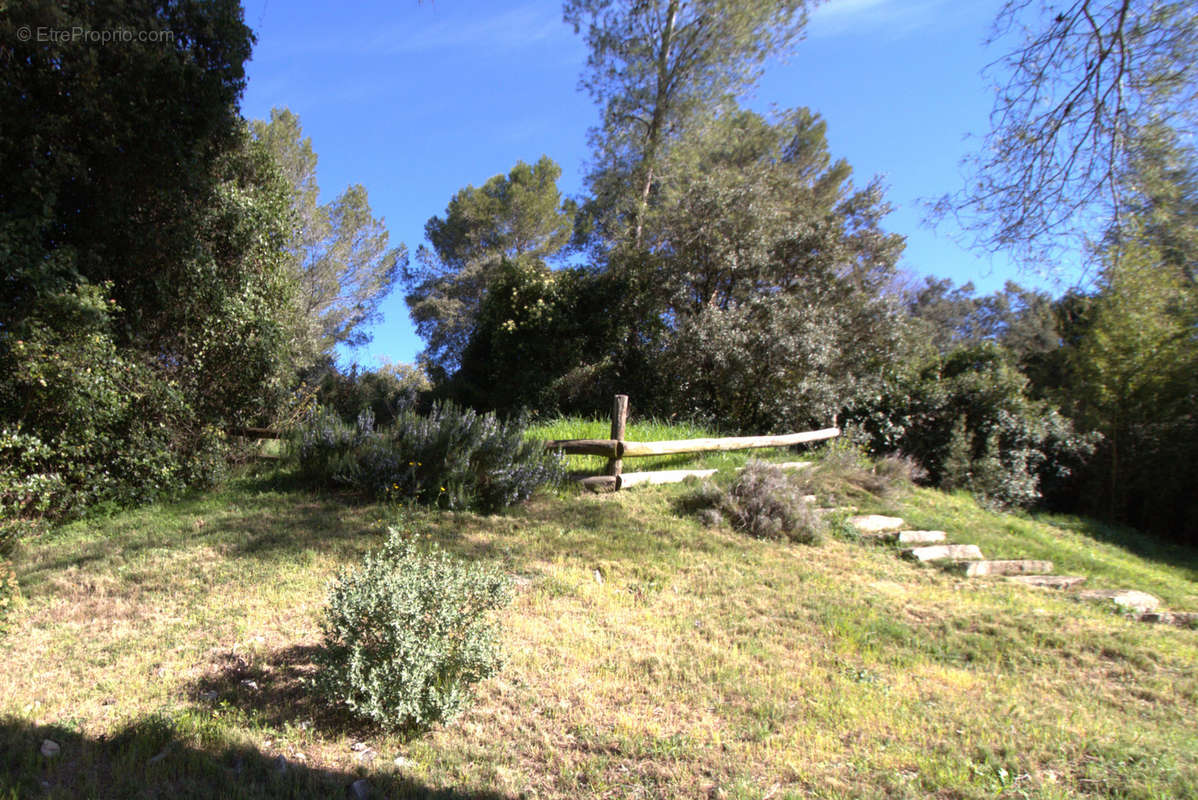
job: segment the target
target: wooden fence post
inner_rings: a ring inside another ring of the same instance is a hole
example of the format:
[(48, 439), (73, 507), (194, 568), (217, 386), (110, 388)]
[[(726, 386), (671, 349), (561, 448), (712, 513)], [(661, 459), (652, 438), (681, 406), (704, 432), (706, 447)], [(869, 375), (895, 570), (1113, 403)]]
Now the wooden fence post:
[[(626, 422), (628, 411), (629, 399), (627, 395), (619, 394), (614, 397), (611, 419), (611, 434), (610, 438), (616, 442), (616, 454), (614, 458), (609, 458), (606, 471), (608, 476), (619, 476), (622, 471), (622, 453), (626, 427)], [(617, 489), (620, 484), (617, 479)]]

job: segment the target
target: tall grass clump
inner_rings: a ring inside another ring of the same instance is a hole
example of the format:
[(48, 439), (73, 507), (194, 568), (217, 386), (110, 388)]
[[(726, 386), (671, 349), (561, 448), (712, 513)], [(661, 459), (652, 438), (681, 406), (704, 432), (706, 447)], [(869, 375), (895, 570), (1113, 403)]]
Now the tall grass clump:
[(681, 500), (682, 510), (695, 513), (704, 524), (719, 525), (726, 519), (736, 529), (756, 538), (786, 540), (806, 544), (817, 544), (823, 539), (824, 521), (803, 497), (804, 493), (794, 475), (774, 465), (755, 460), (749, 462), (738, 474), (725, 491), (708, 482)]
[(501, 421), (493, 414), (482, 414), (447, 403), (434, 406), (426, 416), (409, 409), (400, 412), (392, 424), (376, 428), (371, 411), (364, 411), (354, 424), (347, 424), (335, 412), (321, 407), (293, 433), (290, 450), (303, 476), (317, 485), (341, 486), (363, 491), (378, 499), (419, 503), (450, 509), (472, 508), (484, 512), (496, 511), (527, 499), (538, 486), (559, 481), (563, 474), (562, 457), (546, 451), (540, 442), (529, 439), (521, 421)]
[(824, 503), (836, 503), (870, 496), (883, 499), (891, 499), (901, 495), (927, 476), (919, 464), (908, 456), (897, 454), (887, 455), (873, 461), (856, 445), (846, 439), (831, 442), (824, 447), (811, 467), (797, 474), (795, 482), (804, 493), (815, 495)]
[(397, 529), (392, 529), (382, 551), (367, 555), (359, 569), (343, 571), (332, 585), (322, 620), (323, 646), (317, 654), (317, 689), (329, 700), (354, 715), (389, 730), (412, 734), (451, 719), (471, 704), (474, 684), (494, 674), (500, 666), (500, 632), (493, 613), (511, 601), (510, 579), (494, 567), (464, 562), (435, 547), (423, 552)]

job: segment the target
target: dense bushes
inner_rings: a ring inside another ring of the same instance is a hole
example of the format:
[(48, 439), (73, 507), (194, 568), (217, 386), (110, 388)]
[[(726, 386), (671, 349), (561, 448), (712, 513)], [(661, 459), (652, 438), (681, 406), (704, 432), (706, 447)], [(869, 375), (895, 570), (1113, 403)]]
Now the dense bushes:
[(912, 456), (926, 469), (931, 483), (948, 488), (966, 488), (990, 503), (1001, 506), (1030, 506), (1040, 498), (1044, 483), (1062, 479), (1094, 447), (1094, 437), (1078, 434), (1070, 422), (1047, 402), (1029, 397), (1028, 381), (1013, 362), (1010, 352), (995, 344), (985, 343), (940, 357), (922, 371), (891, 382), (873, 401), (854, 407), (848, 416), (865, 430), (871, 451), (882, 453), (904, 452)]
[(806, 544), (817, 544), (822, 537), (822, 520), (804, 499), (800, 488), (781, 468), (754, 460), (741, 470), (725, 495), (721, 507), (734, 527), (758, 538), (790, 540)]
[(495, 568), (462, 562), (435, 548), (424, 553), (394, 528), (382, 551), (366, 557), (360, 570), (342, 572), (332, 587), (322, 621), (324, 645), (318, 656), (318, 688), (333, 702), (349, 709), (351, 713), (389, 729), (413, 733), (454, 716), (469, 704), (472, 685), (494, 673), (500, 665), (499, 632), (492, 613), (510, 600), (510, 580)]
[(708, 307), (681, 320), (657, 363), (663, 373), (661, 409), (713, 426), (750, 433), (763, 433), (827, 425), (838, 411), (856, 397), (875, 393), (887, 364), (899, 352), (902, 324), (895, 307), (862, 294), (854, 301), (822, 304), (814, 299), (774, 294), (723, 307)]
[(55, 325), (45, 324), (36, 317), (25, 320), (23, 338), (0, 333), (0, 361), (6, 376), (0, 383), (0, 410), (7, 421), (0, 429), (0, 516), (9, 519), (67, 518), (99, 504), (128, 505), (144, 502), (187, 486), (209, 482), (219, 476), (223, 467), (221, 439), (218, 432), (203, 423), (175, 385), (116, 345), (109, 331), (116, 308), (97, 287), (76, 287), (53, 296)]
[(492, 414), (481, 414), (447, 403), (435, 405), (427, 416), (410, 409), (400, 411), (392, 425), (376, 428), (370, 411), (364, 411), (355, 424), (346, 424), (335, 412), (321, 407), (295, 431), (290, 448), (304, 477), (317, 484), (348, 487), (366, 492), (379, 499), (413, 501), (448, 509), (470, 508), (493, 512), (528, 498), (538, 486), (559, 480), (563, 470), (561, 456), (545, 451), (541, 443), (526, 439), (524, 426), (518, 421), (501, 421)]
[(376, 370), (365, 370), (354, 364), (347, 370), (339, 370), (331, 356), (305, 373), (303, 384), (319, 403), (334, 410), (346, 421), (356, 420), (363, 411), (370, 410), (377, 426), (389, 426), (403, 410), (415, 408), (431, 386), (422, 369), (401, 364), (390, 364)]

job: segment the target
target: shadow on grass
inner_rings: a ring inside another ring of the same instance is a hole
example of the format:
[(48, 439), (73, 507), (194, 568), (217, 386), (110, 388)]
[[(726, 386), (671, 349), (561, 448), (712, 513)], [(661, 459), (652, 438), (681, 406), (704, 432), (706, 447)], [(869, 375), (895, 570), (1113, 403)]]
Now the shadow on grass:
[(272, 727), (310, 726), (327, 735), (367, 738), (378, 733), (376, 729), (332, 708), (318, 697), (310, 683), (316, 672), (315, 657), (319, 649), (317, 645), (296, 645), (262, 654), (249, 653), (240, 655), (231, 652), (218, 654), (207, 674), (198, 679), (186, 693), (202, 709), (226, 704), (242, 711), (259, 724)]
[(23, 589), (30, 597), (41, 591), (49, 577), (71, 568), (108, 573), (118, 569), (145, 567), (150, 571), (141, 580), (143, 589), (153, 585), (169, 566), (156, 566), (159, 560), (212, 551), (219, 559), (255, 561), (267, 566), (322, 553), (351, 562), (382, 543), (387, 527), (394, 523), (431, 536), (446, 549), (468, 559), (498, 559), (522, 570), (515, 562), (552, 557), (563, 552), (588, 560), (668, 557), (671, 551), (709, 550), (712, 543), (653, 514), (644, 514), (640, 503), (622, 503), (613, 498), (535, 496), (530, 502), (491, 516), (463, 512), (447, 514), (417, 507), (407, 514), (397, 507), (365, 502), (360, 495), (311, 490), (286, 470), (278, 469), (234, 479), (227, 487), (201, 498), (135, 511), (108, 524), (102, 536), (78, 531), (34, 545), (41, 553), (18, 568)]
[(162, 516), (147, 511), (108, 535), (84, 541), (47, 539), (44, 544), (32, 540), (24, 546), (43, 550), (37, 564), (21, 571), (21, 582), (25, 591), (36, 592), (47, 578), (69, 568), (113, 570), (117, 565), (128, 565), (157, 551), (185, 553), (195, 548), (207, 547), (229, 558), (249, 557), (268, 562), (291, 558), (306, 550), (352, 556), (377, 543), (371, 535), (383, 530), (365, 507), (346, 506), (339, 498), (299, 492), (258, 498), (236, 497), (232, 508), (170, 506)]
[(1043, 514), (1034, 516), (1039, 521), (1086, 536), (1091, 539), (1118, 547), (1144, 559), (1175, 568), (1191, 581), (1198, 581), (1198, 548), (1176, 543), (1120, 525), (1082, 517)]
[[(471, 792), (432, 788), (396, 774), (316, 768), (286, 761), (248, 746), (229, 743), (213, 730), (205, 729), (201, 718), (169, 720), (161, 716), (138, 721), (108, 737), (93, 738), (61, 726), (39, 726), (14, 718), (0, 718), (0, 797), (91, 798), (340, 798), (364, 796), (374, 798), (440, 798), (444, 800), (502, 800), (506, 796), (489, 791)], [(57, 744), (61, 751), (51, 758), (41, 752), (45, 739)], [(363, 796), (351, 788), (360, 779), (367, 783), (357, 785)]]

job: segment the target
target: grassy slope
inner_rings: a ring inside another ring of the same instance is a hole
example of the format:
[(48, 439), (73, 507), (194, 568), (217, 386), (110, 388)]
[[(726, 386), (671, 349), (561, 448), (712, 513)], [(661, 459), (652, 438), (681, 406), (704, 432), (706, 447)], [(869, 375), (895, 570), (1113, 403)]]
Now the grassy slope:
[[(418, 513), (415, 523), (464, 556), (496, 560), (528, 581), (504, 616), (510, 660), (500, 676), (482, 686), (475, 710), (411, 743), (354, 726), (312, 702), (304, 688), (326, 583), (337, 568), (379, 544), (393, 509), (313, 497), (275, 481), (245, 479), (221, 492), (66, 528), (22, 548), (17, 566), (23, 593), (0, 664), (0, 796), (343, 797), (347, 784), (365, 775), (380, 796), (511, 797), (1198, 797), (1198, 632), (1145, 625), (1052, 594), (985, 580), (966, 581), (900, 561), (889, 549), (833, 539), (816, 548), (748, 540), (727, 530), (707, 530), (671, 512), (682, 486), (644, 488), (609, 496), (543, 496), (503, 517)], [(962, 530), (994, 556), (1043, 555), (1090, 574), (1095, 585), (1131, 584), (1159, 594), (1175, 609), (1198, 609), (1195, 552), (1153, 550), (1129, 533), (1103, 529), (1098, 543), (1074, 520), (1036, 520), (988, 514), (963, 497), (920, 490), (893, 509), (922, 526)], [(62, 743), (62, 755), (49, 762), (36, 753), (44, 736)]]

